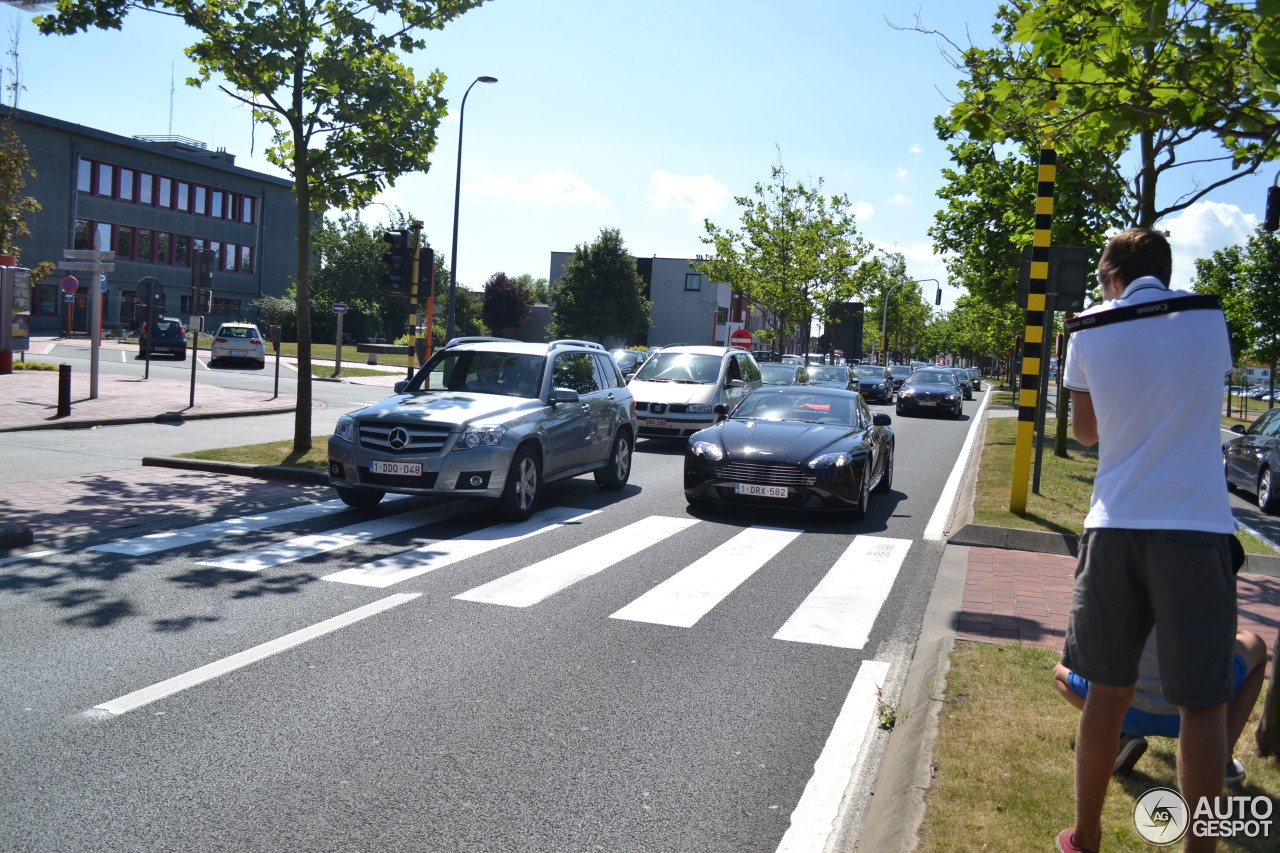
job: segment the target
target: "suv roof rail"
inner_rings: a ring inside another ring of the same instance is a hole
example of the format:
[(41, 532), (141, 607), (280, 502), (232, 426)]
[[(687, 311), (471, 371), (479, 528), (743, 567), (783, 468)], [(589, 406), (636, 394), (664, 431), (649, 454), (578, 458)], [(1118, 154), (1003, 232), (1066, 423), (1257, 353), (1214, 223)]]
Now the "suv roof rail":
[(458, 345), (476, 343), (505, 342), (519, 342), (514, 339), (488, 336), (468, 336), (464, 337), (456, 337), (450, 340), (445, 344), (444, 348), (450, 348)]
[(573, 339), (558, 339), (553, 341), (549, 345), (549, 349), (554, 349), (567, 346), (581, 346), (602, 351), (606, 351), (602, 344), (595, 342)]

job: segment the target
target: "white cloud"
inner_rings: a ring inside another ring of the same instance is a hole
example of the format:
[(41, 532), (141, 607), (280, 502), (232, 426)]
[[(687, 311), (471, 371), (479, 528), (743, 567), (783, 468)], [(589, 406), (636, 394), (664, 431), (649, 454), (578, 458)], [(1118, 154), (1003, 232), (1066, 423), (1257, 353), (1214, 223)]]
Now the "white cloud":
[(731, 191), (708, 174), (697, 176), (681, 176), (668, 173), (662, 170), (655, 170), (650, 176), (650, 192), (646, 197), (655, 211), (673, 208), (686, 211), (694, 221), (700, 222), (711, 215), (721, 212), (734, 199)]
[(487, 173), (476, 173), (476, 180), (467, 184), (466, 193), (533, 202), (548, 205), (589, 206), (607, 206), (611, 203), (608, 197), (593, 188), (581, 177), (561, 171), (551, 172), (542, 172), (530, 180), (521, 181), (516, 178), (495, 176)]
[(910, 153), (914, 154), (918, 154), (922, 153), (922, 148), (919, 144), (914, 144), (908, 149)]
[(900, 166), (897, 170), (897, 176), (899, 179), (903, 179), (907, 178), (908, 174), (908, 170)]
[(908, 206), (912, 204), (912, 200), (907, 196), (901, 193), (898, 193), (889, 198), (889, 202), (896, 206)]
[(870, 203), (863, 201), (857, 201), (852, 206), (852, 211), (856, 222), (861, 223), (873, 216), (875, 212), (875, 207)]
[(1197, 202), (1174, 216), (1160, 221), (1159, 228), (1168, 232), (1173, 255), (1172, 288), (1187, 289), (1195, 274), (1195, 260), (1210, 257), (1214, 251), (1246, 241), (1259, 223), (1255, 215), (1245, 213), (1235, 205), (1212, 202)]

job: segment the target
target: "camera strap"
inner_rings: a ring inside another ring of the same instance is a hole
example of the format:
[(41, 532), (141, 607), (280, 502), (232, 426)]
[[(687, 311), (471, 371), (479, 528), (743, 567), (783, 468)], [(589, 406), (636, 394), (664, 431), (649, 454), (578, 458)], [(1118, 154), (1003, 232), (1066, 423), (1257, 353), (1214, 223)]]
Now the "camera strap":
[(1063, 327), (1067, 334), (1114, 323), (1154, 316), (1160, 316), (1186, 310), (1222, 310), (1220, 299), (1215, 295), (1192, 295), (1159, 300), (1121, 307), (1082, 316), (1066, 319), (1063, 323)]

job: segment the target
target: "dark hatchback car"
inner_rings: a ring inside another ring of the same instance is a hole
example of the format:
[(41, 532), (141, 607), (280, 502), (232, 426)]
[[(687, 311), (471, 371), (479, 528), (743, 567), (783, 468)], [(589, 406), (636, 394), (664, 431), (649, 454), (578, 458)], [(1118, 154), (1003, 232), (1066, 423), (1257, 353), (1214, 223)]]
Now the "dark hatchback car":
[(714, 503), (738, 506), (850, 512), (856, 520), (866, 517), (872, 492), (885, 493), (892, 487), (895, 441), (888, 414), (872, 414), (860, 394), (841, 389), (790, 386), (757, 390), (744, 398), (720, 423), (689, 436), (683, 469), (686, 500), (693, 506)]
[(143, 325), (139, 340), (139, 357), (146, 357), (149, 350), (152, 355), (162, 354), (176, 355), (179, 360), (186, 360), (187, 346), (184, 327), (177, 318), (165, 317), (153, 324), (147, 323)]
[(892, 403), (894, 395), (894, 386), (893, 377), (888, 367), (873, 365), (858, 365), (849, 369), (858, 383), (858, 391), (870, 402), (875, 402), (885, 404)]
[(954, 372), (944, 368), (915, 371), (907, 378), (899, 390), (896, 411), (899, 416), (910, 413), (946, 413), (957, 420), (963, 414), (963, 395)]
[(804, 385), (809, 383), (809, 374), (805, 366), (800, 364), (764, 363), (759, 366), (764, 386)]
[(897, 391), (914, 370), (906, 365), (890, 365), (889, 369), (893, 379), (895, 391)]
[(1257, 495), (1259, 508), (1265, 513), (1280, 514), (1280, 408), (1273, 408), (1261, 415), (1247, 430), (1241, 425), (1232, 426), (1232, 431), (1240, 434), (1223, 445), (1224, 470), (1228, 489), (1242, 488)]
[(810, 386), (832, 388), (857, 391), (859, 386), (847, 365), (832, 365), (812, 364), (808, 366)]

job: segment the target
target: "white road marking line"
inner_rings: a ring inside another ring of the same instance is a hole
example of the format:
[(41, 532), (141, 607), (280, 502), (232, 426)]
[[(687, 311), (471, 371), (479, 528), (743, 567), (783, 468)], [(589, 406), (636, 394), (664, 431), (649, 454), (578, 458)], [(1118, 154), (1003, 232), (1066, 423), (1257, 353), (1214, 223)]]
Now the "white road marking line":
[(200, 562), (199, 565), (253, 572), (393, 534), (453, 517), (456, 513), (437, 507), (429, 507), (389, 517), (371, 520), (322, 533), (304, 536)]
[(742, 531), (729, 540), (613, 614), (613, 618), (682, 627), (691, 627), (803, 531), (757, 526)]
[(581, 509), (560, 507), (538, 513), (525, 522), (500, 524), (451, 539), (445, 540), (328, 575), (322, 580), (379, 588), (383, 588), (539, 534), (599, 513), (594, 511), (584, 513)]
[(851, 544), (773, 638), (854, 649), (863, 647), (911, 545), (911, 540), (859, 535)]
[(94, 706), (94, 709), (118, 715), (215, 678), (397, 606), (419, 597), (420, 593), (393, 595), (340, 615), (198, 668), (110, 701)]
[(876, 704), (890, 667), (888, 663), (876, 661), (863, 661), (822, 752), (815, 763), (814, 772), (791, 816), (791, 823), (778, 848), (776, 853), (820, 853), (827, 849), (827, 843), (834, 830), (842, 799), (849, 784), (876, 715)]
[(942, 540), (951, 531), (947, 530), (970, 457), (974, 451), (975, 442), (985, 411), (995, 394), (988, 392), (984, 396), (976, 414), (973, 415), (964, 443), (927, 524), (922, 537), (928, 540)]
[(159, 532), (139, 537), (92, 546), (89, 550), (136, 556), (141, 556), (244, 532), (272, 527), (325, 515), (348, 509), (339, 499), (319, 503), (307, 504), (257, 515), (240, 517), (173, 530)]
[(46, 549), (42, 550), (29, 552), (0, 559), (0, 565), (6, 565), (21, 561), (40, 558), (46, 556), (59, 553), (63, 553), (65, 549)]
[(647, 548), (696, 523), (698, 519), (651, 516), (588, 542), (458, 595), (456, 599), (518, 607), (530, 606)]

